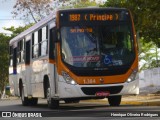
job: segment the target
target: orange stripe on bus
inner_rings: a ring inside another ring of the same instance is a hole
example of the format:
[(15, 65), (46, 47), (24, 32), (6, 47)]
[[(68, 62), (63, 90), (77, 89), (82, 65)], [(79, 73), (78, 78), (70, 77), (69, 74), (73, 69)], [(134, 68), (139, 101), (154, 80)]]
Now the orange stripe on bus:
[(56, 63), (55, 60), (51, 59), (49, 59), (49, 63), (54, 64)]

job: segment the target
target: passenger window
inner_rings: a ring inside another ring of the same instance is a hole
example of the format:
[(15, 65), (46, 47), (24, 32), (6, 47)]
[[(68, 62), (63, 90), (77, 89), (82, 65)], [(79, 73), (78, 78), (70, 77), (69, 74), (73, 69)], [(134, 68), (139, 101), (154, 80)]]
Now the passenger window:
[(10, 56), (9, 61), (9, 65), (12, 66), (13, 66), (13, 46), (10, 46), (9, 53)]
[(41, 55), (43, 56), (47, 55), (48, 51), (48, 27), (46, 26), (42, 28), (42, 35), (41, 48)]
[(55, 42), (57, 41), (57, 37), (55, 36), (57, 36), (56, 32), (56, 28), (54, 27), (53, 29), (52, 27), (49, 31), (49, 37), (50, 35), (49, 39), (49, 43), (50, 41), (49, 46), (49, 58), (54, 59), (55, 59), (56, 56), (55, 51)]
[(32, 36), (32, 58), (37, 58), (38, 56), (38, 32), (37, 31), (33, 33)]
[(25, 40), (23, 38), (22, 40), (18, 42), (17, 55), (17, 63), (25, 62), (24, 61), (25, 47)]
[(32, 34), (32, 58), (38, 58), (39, 56), (43, 56), (47, 55), (48, 51), (48, 27), (46, 26), (41, 29), (33, 33), (35, 34)]

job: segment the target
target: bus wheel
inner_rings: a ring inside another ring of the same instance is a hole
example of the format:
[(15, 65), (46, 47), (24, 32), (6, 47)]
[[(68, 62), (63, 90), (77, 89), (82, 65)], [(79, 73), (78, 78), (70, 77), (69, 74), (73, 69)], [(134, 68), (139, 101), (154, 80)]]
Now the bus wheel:
[(24, 92), (24, 88), (25, 87), (21, 86), (21, 98), (22, 104), (23, 106), (27, 106), (29, 104), (29, 100), (28, 97), (25, 97)]
[(32, 106), (36, 106), (38, 102), (38, 98), (31, 98), (33, 99), (29, 99), (29, 101)]
[(59, 100), (54, 100), (56, 99), (51, 98), (50, 89), (49, 87), (47, 90), (47, 99), (48, 107), (52, 109), (55, 109), (59, 107)]
[(111, 107), (112, 106), (119, 106), (121, 102), (121, 97), (123, 96), (120, 95), (118, 96), (112, 96), (108, 97), (108, 101)]
[(79, 100), (64, 100), (66, 104), (67, 103), (79, 103), (81, 101)]

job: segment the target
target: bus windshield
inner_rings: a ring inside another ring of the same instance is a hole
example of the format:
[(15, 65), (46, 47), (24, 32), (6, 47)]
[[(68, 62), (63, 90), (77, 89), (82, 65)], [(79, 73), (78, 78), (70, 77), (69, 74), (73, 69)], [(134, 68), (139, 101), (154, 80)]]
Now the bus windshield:
[(61, 27), (61, 46), (62, 60), (67, 64), (74, 67), (99, 68), (103, 68), (107, 67), (120, 66), (129, 65), (133, 62), (134, 58), (134, 46), (131, 25), (124, 22), (115, 22), (117, 23), (101, 24), (83, 24), (64, 26)]

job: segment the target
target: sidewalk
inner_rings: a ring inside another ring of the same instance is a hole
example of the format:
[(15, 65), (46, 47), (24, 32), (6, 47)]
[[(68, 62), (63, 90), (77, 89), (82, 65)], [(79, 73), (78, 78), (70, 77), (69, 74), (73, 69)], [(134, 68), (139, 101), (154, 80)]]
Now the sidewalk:
[(152, 106), (160, 106), (160, 93), (155, 93), (151, 94), (144, 94), (133, 96), (124, 96), (123, 95), (122, 100), (121, 104), (124, 105), (137, 105)]
[(160, 106), (160, 86), (155, 87), (149, 86), (146, 87), (140, 88), (140, 92), (139, 95), (133, 96), (123, 96), (122, 99), (122, 103), (120, 104), (138, 105), (153, 106)]
[[(140, 88), (140, 92), (139, 95), (126, 95), (122, 96), (121, 106), (122, 105), (138, 105), (142, 106), (140, 105), (145, 106), (160, 106), (160, 87), (153, 87), (147, 86), (149, 87)], [(100, 100), (88, 100), (86, 101), (93, 102), (98, 102), (96, 103), (103, 102), (107, 102), (109, 105), (107, 98)]]
[[(154, 93), (152, 94), (148, 94), (134, 95), (130, 95), (122, 96), (121, 106), (122, 105), (131, 105), (146, 106), (160, 106), (160, 93)], [(96, 99), (89, 100), (85, 100), (81, 102), (86, 102), (101, 103), (105, 103), (109, 104), (108, 101), (108, 99), (106, 98), (104, 99), (100, 99), (94, 100)]]

